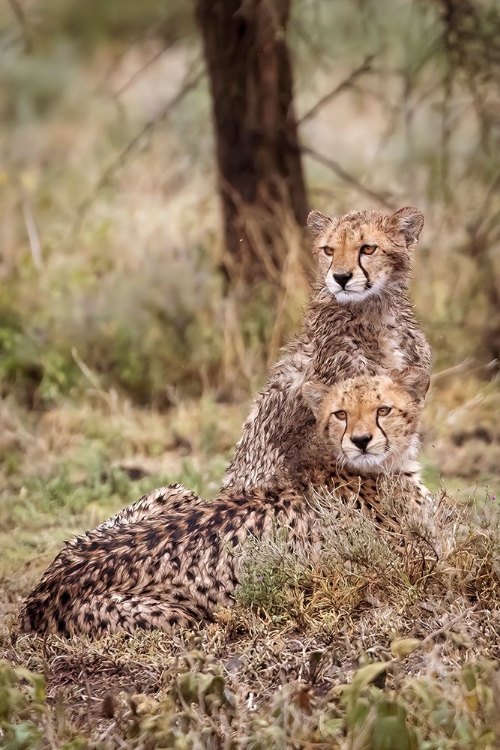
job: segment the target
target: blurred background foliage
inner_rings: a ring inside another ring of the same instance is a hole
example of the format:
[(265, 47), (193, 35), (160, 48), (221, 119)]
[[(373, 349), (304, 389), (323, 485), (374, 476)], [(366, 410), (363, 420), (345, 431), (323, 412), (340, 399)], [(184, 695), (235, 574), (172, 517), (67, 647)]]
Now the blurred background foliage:
[[(47, 676), (47, 708), (43, 677), (0, 664), (0, 733), (12, 747), (137, 747), (137, 730), (149, 747), (168, 740), (156, 732), (160, 715), (168, 731), (177, 699), (164, 675), (179, 675), (179, 653), (204, 647), (225, 661), (229, 647), (244, 667), (236, 724), (252, 747), (284, 747), (291, 735), (329, 747), (493, 748), (498, 736), (498, 675), (491, 662), (475, 672), (474, 658), (498, 655), (496, 611), (471, 593), (466, 601), (450, 589), (444, 606), (433, 590), (408, 588), (391, 609), (354, 607), (352, 620), (332, 611), (331, 629), (313, 618), (309, 626), (325, 633), (329, 684), (347, 681), (337, 658), (345, 647), (348, 675), (384, 656), (393, 638), (416, 633), (438, 642), (410, 667), (420, 678), (404, 683), (405, 666), (384, 691), (352, 681), (358, 712), (312, 704), (301, 686), (299, 712), (293, 696), (308, 654), (322, 658), (316, 642), (287, 623), (288, 642), (270, 621), (244, 617), (249, 643), (229, 620), (199, 642), (160, 634), (105, 643), (101, 652), (84, 642), (33, 646), (26, 638), (13, 645), (11, 629), (21, 602), (67, 538), (90, 528), (152, 488), (178, 480), (207, 498), (216, 494), (253, 396), (285, 341), (298, 330), (309, 287), (304, 271), (309, 252), (300, 227), (284, 212), (277, 266), (243, 290), (229, 278), (219, 197), (211, 96), (194, 0), (5, 0), (0, 5), (0, 593), (0, 657)], [(422, 458), (426, 484), (454, 491), (450, 505), (465, 499), (479, 511), (481, 530), (446, 521), (450, 540), (465, 532), (464, 560), (471, 562), (464, 589), (483, 581), (489, 557), (482, 552), (500, 495), (500, 385), (500, 6), (497, 0), (292, 0), (286, 37), (294, 75), (294, 104), (309, 206), (333, 215), (354, 209), (394, 210), (411, 203), (423, 209), (427, 221), (415, 255), (413, 293), (416, 309), (434, 352), (434, 375), (427, 403)], [(133, 686), (155, 696), (130, 740), (119, 709), (107, 734), (99, 697)], [(216, 723), (211, 715), (190, 711), (186, 732), (205, 726), (211, 738)], [(283, 598), (283, 580), (269, 576), (262, 590)], [(242, 0), (247, 11), (261, 2), (268, 11), (289, 0)], [(262, 696), (264, 674), (269, 705), (256, 711), (247, 696)], [(256, 221), (254, 239), (265, 262), (268, 247)], [(182, 669), (204, 678), (202, 667), (187, 660)], [(288, 604), (303, 607), (303, 583)], [(88, 744), (66, 720), (71, 715), (88, 738)], [(425, 593), (425, 611), (411, 609)], [(94, 660), (108, 676), (101, 682)], [(297, 650), (298, 634), (308, 645)]]
[[(9, 0), (0, 7), (0, 160), (0, 392), (11, 408), (45, 412), (67, 401), (86, 403), (89, 390), (116, 394), (133, 405), (165, 410), (185, 398), (209, 395), (217, 402), (246, 404), (285, 341), (298, 327), (309, 289), (301, 269), (302, 239), (292, 224), (284, 229), (289, 254), (281, 278), (256, 283), (243, 298), (228, 289), (220, 269), (224, 252), (217, 185), (210, 97), (201, 43), (192, 5), (184, 0), (42, 0)], [(287, 32), (295, 82), (295, 106), (310, 206), (332, 214), (363, 208), (396, 209), (408, 203), (421, 207), (427, 218), (422, 240), (415, 252), (414, 298), (418, 314), (433, 347), (439, 401), (431, 415), (440, 423), (482, 405), (475, 422), (487, 422), (497, 391), (497, 359), (500, 353), (500, 8), (494, 0), (294, 0)], [(500, 444), (500, 431), (489, 422), (477, 439), (490, 445)]]

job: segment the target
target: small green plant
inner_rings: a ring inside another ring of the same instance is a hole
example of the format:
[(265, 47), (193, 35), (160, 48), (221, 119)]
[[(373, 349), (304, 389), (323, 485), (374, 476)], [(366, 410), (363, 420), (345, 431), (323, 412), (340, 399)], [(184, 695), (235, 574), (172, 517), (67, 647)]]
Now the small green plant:
[(35, 750), (41, 746), (43, 734), (40, 726), (42, 717), (47, 714), (47, 707), (45, 703), (45, 678), (41, 675), (35, 674), (22, 667), (13, 668), (7, 661), (1, 661), (0, 666), (0, 745), (11, 750)]
[(68, 728), (63, 705), (58, 705), (56, 715), (52, 713), (46, 701), (46, 682), (44, 676), (33, 672), (23, 667), (14, 667), (7, 661), (0, 661), (0, 746), (6, 750), (36, 750), (47, 747), (47, 741), (52, 747), (56, 741), (59, 750), (87, 750), (88, 742)]
[(46, 407), (59, 401), (80, 381), (81, 375), (70, 353), (59, 350), (53, 345), (47, 345), (42, 336), (36, 336), (28, 330), (21, 330), (21, 321), (13, 318), (10, 326), (7, 318), (0, 330), (0, 395), (14, 394), (20, 403), (29, 407)]

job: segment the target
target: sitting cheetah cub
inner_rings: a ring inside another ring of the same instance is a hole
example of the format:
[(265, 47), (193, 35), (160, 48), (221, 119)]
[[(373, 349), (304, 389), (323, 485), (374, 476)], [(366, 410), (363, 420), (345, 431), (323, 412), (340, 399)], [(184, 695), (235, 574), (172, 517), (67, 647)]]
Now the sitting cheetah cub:
[(287, 347), (282, 358), (274, 368), (265, 387), (256, 398), (246, 422), (233, 459), (223, 479), (223, 488), (246, 489), (273, 481), (274, 477), (284, 475), (292, 466), (296, 476), (308, 474), (307, 456), (303, 455), (303, 446), (314, 430), (314, 416), (301, 390), (303, 382), (316, 379), (327, 385), (365, 373), (374, 374), (416, 366), (430, 372), (431, 360), (430, 349), (416, 321), (408, 295), (411, 266), (411, 247), (417, 243), (423, 224), (423, 214), (415, 208), (404, 208), (389, 216), (377, 211), (352, 212), (334, 219), (313, 211), (309, 216), (308, 224), (314, 235), (314, 252), (317, 258), (318, 276), (313, 296), (306, 310), (301, 334)]
[[(205, 502), (177, 484), (154, 491), (92, 531), (67, 543), (29, 596), (20, 615), (20, 629), (24, 632), (69, 634), (86, 633), (94, 637), (119, 630), (130, 632), (140, 628), (169, 630), (174, 625), (189, 627), (211, 617), (217, 605), (231, 606), (238, 579), (241, 556), (234, 553), (249, 536), (260, 538), (272, 532), (277, 522), (287, 530), (289, 548), (303, 556), (313, 543), (315, 550), (321, 546), (320, 516), (325, 512), (314, 501), (313, 487), (323, 487), (343, 502), (352, 500), (387, 530), (394, 528), (381, 509), (378, 477), (388, 469), (395, 471), (414, 457), (418, 444), (421, 404), (415, 397), (428, 375), (414, 370), (392, 378), (361, 376), (329, 388), (316, 384), (304, 384), (304, 394), (317, 417), (315, 450), (321, 448), (310, 476), (311, 484), (304, 483), (299, 491), (284, 479), (270, 488), (256, 488), (251, 492), (226, 490), (216, 500)], [(421, 501), (417, 483), (402, 474), (397, 484), (405, 503)]]

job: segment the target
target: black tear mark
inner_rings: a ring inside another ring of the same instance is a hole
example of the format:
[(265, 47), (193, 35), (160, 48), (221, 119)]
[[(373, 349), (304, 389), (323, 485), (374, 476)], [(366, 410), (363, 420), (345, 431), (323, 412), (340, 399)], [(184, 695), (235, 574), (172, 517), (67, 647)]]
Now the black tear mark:
[(388, 437), (386, 433), (379, 423), (379, 418), (378, 413), (376, 417), (376, 422), (377, 426), (383, 434), (386, 441), (386, 451), (390, 450), (389, 449), (389, 442)]
[(361, 251), (359, 251), (358, 256), (358, 264), (360, 268), (366, 279), (365, 289), (370, 289), (372, 286), (368, 273), (361, 263)]
[(345, 452), (343, 448), (343, 441), (345, 436), (346, 436), (348, 424), (348, 414), (346, 417), (345, 423), (345, 427), (341, 438), (340, 445), (342, 451)]

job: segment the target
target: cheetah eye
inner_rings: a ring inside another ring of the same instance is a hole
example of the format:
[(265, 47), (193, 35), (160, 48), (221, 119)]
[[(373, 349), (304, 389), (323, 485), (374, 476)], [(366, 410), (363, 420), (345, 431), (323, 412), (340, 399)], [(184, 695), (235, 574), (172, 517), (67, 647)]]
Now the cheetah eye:
[(374, 253), (377, 249), (377, 245), (371, 245), (365, 244), (361, 246), (360, 251), (362, 254), (366, 255), (370, 255)]
[(328, 246), (323, 246), (322, 249), (325, 254), (326, 255), (330, 257), (333, 256), (334, 252), (334, 249)]
[(347, 419), (347, 415), (346, 411), (342, 410), (341, 410), (334, 412), (334, 416), (338, 419), (342, 421), (344, 421)]
[(378, 416), (384, 417), (386, 416), (392, 411), (392, 407), (387, 406), (383, 406), (378, 408), (377, 412)]

